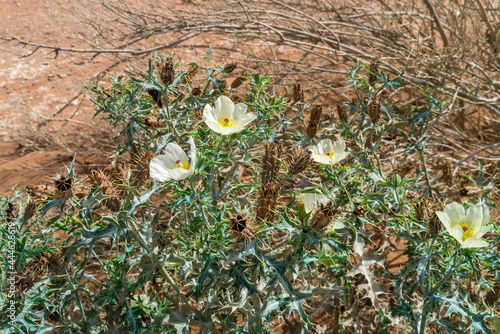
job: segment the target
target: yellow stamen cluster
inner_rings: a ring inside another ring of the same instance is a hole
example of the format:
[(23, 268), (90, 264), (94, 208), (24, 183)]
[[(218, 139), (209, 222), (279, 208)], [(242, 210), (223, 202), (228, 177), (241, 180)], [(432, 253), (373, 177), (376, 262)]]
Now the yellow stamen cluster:
[(235, 122), (232, 118), (228, 117), (223, 117), (219, 122), (223, 127), (227, 127), (231, 128), (234, 127), (235, 123)]
[(472, 228), (470, 228), (468, 224), (464, 222), (459, 224), (462, 228), (463, 232), (463, 236), (462, 241), (466, 242), (465, 241), (465, 240), (473, 236), (473, 232)]
[(334, 152), (326, 152), (325, 155), (329, 157), (332, 157), (334, 154)]
[(188, 161), (186, 160), (177, 160), (174, 166), (174, 168), (183, 168), (187, 170), (189, 169), (190, 165)]

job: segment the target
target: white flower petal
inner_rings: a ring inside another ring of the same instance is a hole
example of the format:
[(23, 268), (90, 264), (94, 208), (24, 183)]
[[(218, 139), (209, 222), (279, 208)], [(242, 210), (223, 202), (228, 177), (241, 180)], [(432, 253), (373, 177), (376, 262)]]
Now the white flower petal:
[(464, 240), (466, 241), (462, 243), (462, 247), (465, 248), (481, 248), (486, 247), (490, 244), (488, 242), (476, 237), (471, 237)]
[(483, 226), (476, 232), (475, 230), (474, 236), (480, 238), (485, 234), (489, 232), (489, 231), (493, 229), (493, 225), (489, 224), (491, 225)]
[(483, 225), (484, 225), (490, 222), (491, 217), (490, 215), (490, 211), (488, 207), (484, 206), (483, 207), (483, 222), (482, 220)]
[(450, 223), (450, 220), (446, 212), (437, 211), (435, 212), (441, 222), (448, 232), (449, 234), (451, 229)]
[(160, 182), (164, 182), (171, 179), (172, 178), (170, 175), (169, 170), (170, 172), (170, 167), (166, 167), (171, 165), (169, 158), (168, 158), (164, 155), (160, 155), (155, 157), (150, 161), (150, 176), (156, 181)]
[(465, 215), (465, 211), (462, 205), (455, 202), (454, 202), (445, 206), (444, 211), (447, 215), (449, 217), (450, 223), (450, 227), (453, 228), (453, 226), (459, 224), (464, 221)]
[(203, 115), (203, 121), (205, 122), (209, 119), (215, 120), (215, 117), (214, 110), (210, 104), (206, 104), (204, 108)]
[(320, 141), (319, 140), (318, 145), (319, 153), (324, 155), (324, 153), (333, 151), (332, 150), (332, 143), (330, 139), (324, 139)]
[(239, 117), (235, 117), (235, 123), (234, 127), (244, 128), (246, 126), (257, 118), (257, 116), (256, 115), (252, 113), (247, 113), (249, 114), (240, 115)]
[(189, 177), (190, 176), (194, 173), (196, 164), (196, 159), (197, 155), (195, 143), (193, 138), (191, 137), (189, 137), (188, 142), (189, 143), (191, 148), (190, 153), (190, 167), (189, 169), (190, 173)]
[(311, 156), (315, 162), (322, 164), (331, 164), (331, 159), (327, 156), (325, 154), (321, 154), (317, 155), (313, 154)]
[(345, 141), (341, 140), (337, 140), (339, 141), (334, 142), (332, 146), (332, 151), (336, 153), (334, 154), (340, 153), (345, 151), (346, 147)]
[(247, 111), (248, 107), (246, 104), (242, 103), (239, 103), (234, 106), (233, 117), (233, 118), (235, 121), (239, 118), (245, 115)]
[(337, 153), (334, 153), (330, 159), (332, 161), (330, 162), (332, 165), (337, 163), (346, 158), (350, 153), (351, 152), (341, 152)]
[(467, 214), (464, 219), (464, 222), (468, 224), (471, 229), (475, 232), (479, 230), (480, 230), (482, 224), (483, 218), (483, 209), (482, 205), (478, 204), (472, 206), (468, 209)]
[(224, 117), (229, 117), (233, 118), (234, 104), (231, 100), (231, 99), (226, 96), (222, 95), (216, 100), (215, 105), (215, 112), (214, 116), (215, 116), (217, 120), (219, 120)]
[(184, 161), (188, 161), (188, 157), (184, 151), (180, 146), (175, 143), (168, 143), (165, 149), (164, 155), (173, 157), (174, 163), (178, 160)]
[(462, 227), (458, 226), (460, 225), (456, 225), (452, 227), (450, 231), (450, 235), (452, 235), (461, 245), (463, 242), (463, 232)]
[(177, 180), (181, 180), (185, 179), (191, 175), (192, 175), (191, 171), (183, 168), (175, 168), (169, 171), (169, 173), (172, 179)]

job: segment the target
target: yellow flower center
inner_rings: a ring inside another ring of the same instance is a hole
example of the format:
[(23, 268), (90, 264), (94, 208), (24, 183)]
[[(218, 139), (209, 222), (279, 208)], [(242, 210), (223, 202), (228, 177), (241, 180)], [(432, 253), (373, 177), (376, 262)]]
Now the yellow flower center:
[(189, 169), (190, 165), (188, 161), (186, 160), (177, 160), (175, 163), (174, 168), (183, 168), (187, 170)]
[(334, 155), (334, 154), (333, 150), (332, 152), (327, 152), (324, 154), (330, 158)]
[(219, 122), (223, 127), (227, 127), (231, 128), (234, 127), (235, 122), (232, 118), (228, 117), (223, 117)]
[(467, 223), (464, 222), (459, 224), (460, 227), (461, 225), (463, 232), (463, 237), (462, 241), (466, 242), (465, 241), (465, 240), (473, 236), (473, 231), (469, 226)]

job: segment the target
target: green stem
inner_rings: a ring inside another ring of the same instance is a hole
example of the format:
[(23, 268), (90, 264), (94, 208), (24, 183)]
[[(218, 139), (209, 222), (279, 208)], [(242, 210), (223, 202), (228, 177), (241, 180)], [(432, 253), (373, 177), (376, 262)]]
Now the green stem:
[(418, 150), (419, 154), (422, 168), (423, 169), (426, 180), (427, 188), (428, 188), (429, 196), (432, 196), (432, 190), (429, 175), (428, 170), (426, 166), (426, 163), (425, 156), (422, 148)]
[[(429, 300), (441, 287), (444, 283), (448, 281), (452, 275), (455, 268), (456, 268), (457, 264), (458, 249), (456, 248), (452, 265), (442, 279), (438, 283), (431, 291), (430, 288), (430, 283), (428, 275), (426, 281), (426, 288), (424, 298), (424, 303), (422, 309), (422, 316), (418, 332), (420, 334), (425, 334), (426, 325), (426, 321), (427, 317)], [(437, 238), (434, 238), (430, 248), (432, 252), (432, 246)], [(430, 264), (430, 260), (426, 267), (426, 272)]]

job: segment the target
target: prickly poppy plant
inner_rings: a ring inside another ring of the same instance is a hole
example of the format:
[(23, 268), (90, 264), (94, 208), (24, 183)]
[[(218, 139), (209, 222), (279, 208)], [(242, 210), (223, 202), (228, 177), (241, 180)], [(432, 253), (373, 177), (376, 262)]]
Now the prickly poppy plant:
[(497, 187), (484, 175), (464, 175), (481, 190), (471, 197), (453, 197), (454, 186), (432, 184), (433, 169), (426, 162), (425, 146), (433, 142), (427, 130), (445, 102), (422, 88), (424, 99), (412, 106), (405, 103), (403, 74), (393, 79), (359, 64), (348, 75), (352, 99), (332, 108), (318, 107), (316, 94), (307, 99), (297, 83), (293, 99), (280, 95), (271, 88), (273, 78), (259, 73), (235, 79), (239, 84), (227, 85), (237, 67), (211, 66), (210, 52), (202, 61), (187, 68), (168, 57), (155, 56), (142, 78), (109, 76), (110, 85), (97, 82), (92, 89), (97, 116), (109, 121), (115, 136), (114, 160), (109, 167), (78, 174), (73, 163), (51, 183), (34, 184), (1, 199), (1, 257), (2, 287), (0, 320), (4, 333), (398, 333), (493, 333), (499, 329), (500, 264), (498, 226), (494, 218)]

